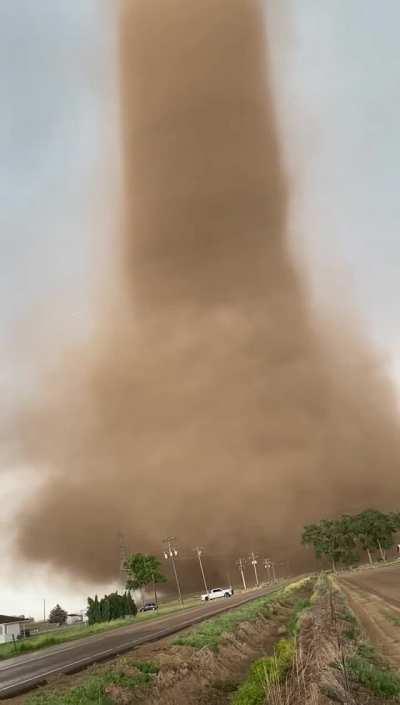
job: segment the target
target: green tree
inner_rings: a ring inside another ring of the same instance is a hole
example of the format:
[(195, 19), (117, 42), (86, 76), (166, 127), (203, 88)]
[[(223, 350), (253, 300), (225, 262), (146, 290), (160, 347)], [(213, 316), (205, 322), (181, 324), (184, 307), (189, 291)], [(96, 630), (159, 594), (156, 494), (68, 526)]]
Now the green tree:
[(334, 572), (338, 564), (349, 565), (357, 559), (356, 548), (356, 542), (353, 527), (353, 519), (346, 515), (336, 520), (329, 520), (323, 519), (317, 524), (313, 524), (305, 526), (303, 531), (302, 540), (303, 545), (313, 547), (317, 560), (325, 557), (330, 560)]
[(125, 594), (125, 604), (126, 614), (134, 616), (136, 616), (137, 612), (137, 608), (135, 603), (129, 591)]
[(49, 622), (52, 623), (58, 623), (60, 626), (66, 622), (68, 614), (67, 613), (58, 603), (51, 611), (49, 617)]
[(392, 548), (394, 544), (395, 535), (400, 527), (400, 515), (397, 513), (385, 513), (381, 511), (373, 509), (368, 509), (355, 516), (355, 529), (358, 540), (362, 548), (367, 552), (371, 564), (372, 562), (372, 552), (378, 551), (382, 560), (386, 560), (386, 550)]
[(112, 617), (111, 616), (111, 610), (110, 599), (108, 595), (106, 595), (100, 602), (101, 611), (101, 615), (102, 621), (111, 621)]
[(94, 599), (88, 597), (88, 603), (87, 614), (90, 625), (101, 622), (110, 621), (127, 616), (135, 616), (137, 613), (137, 608), (135, 603), (130, 594), (126, 592), (122, 596), (116, 592), (109, 595), (105, 595), (100, 601), (96, 595)]
[(125, 565), (127, 572), (127, 581), (126, 586), (127, 590), (141, 590), (142, 602), (144, 606), (144, 591), (147, 586), (152, 585), (156, 604), (158, 603), (157, 594), (157, 585), (166, 582), (166, 578), (161, 571), (161, 564), (157, 557), (147, 554), (138, 553), (129, 555), (126, 561)]

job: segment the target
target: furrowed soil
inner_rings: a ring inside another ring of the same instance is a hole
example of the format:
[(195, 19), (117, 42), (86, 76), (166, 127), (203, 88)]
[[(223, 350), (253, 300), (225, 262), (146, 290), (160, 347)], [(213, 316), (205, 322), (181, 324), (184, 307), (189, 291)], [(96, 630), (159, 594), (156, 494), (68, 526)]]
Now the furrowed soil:
[[(76, 705), (93, 705), (147, 705), (227, 705), (240, 684), (246, 677), (252, 663), (260, 657), (273, 654), (275, 645), (287, 632), (298, 603), (309, 600), (315, 580), (307, 579), (287, 588), (282, 588), (274, 595), (259, 601), (260, 607), (250, 615), (230, 628), (228, 621), (226, 631), (219, 634), (217, 644), (212, 633), (204, 631), (204, 624), (216, 623), (213, 619), (176, 637), (139, 647), (122, 658), (113, 659), (104, 665), (92, 667), (83, 673), (72, 676), (57, 677), (37, 694), (15, 699), (9, 702), (42, 705)], [(89, 681), (105, 682), (110, 677), (110, 685), (100, 691), (98, 699), (86, 699), (82, 694)], [(150, 664), (156, 668), (146, 683), (131, 686), (139, 672), (137, 667), (141, 664)], [(198, 647), (175, 643), (193, 639), (193, 634), (199, 642)], [(232, 610), (228, 615), (233, 615), (236, 610)], [(70, 697), (74, 690), (77, 696)], [(205, 644), (200, 643), (204, 635)]]
[(374, 645), (396, 669), (400, 669), (400, 566), (394, 566), (371, 569), (341, 576), (338, 582), (347, 597), (350, 606), (362, 625), (370, 640)]
[(285, 683), (276, 685), (266, 697), (265, 703), (277, 705), (326, 705), (337, 703), (348, 705), (383, 705), (400, 702), (399, 648), (400, 632), (400, 611), (372, 592), (362, 591), (358, 583), (377, 585), (380, 592), (382, 585), (391, 585), (400, 575), (400, 571), (392, 572), (390, 578), (385, 574), (380, 585), (381, 574), (377, 569), (374, 579), (367, 573), (336, 579), (321, 576), (311, 600), (312, 606), (303, 616), (300, 621), (296, 653), (291, 673)]

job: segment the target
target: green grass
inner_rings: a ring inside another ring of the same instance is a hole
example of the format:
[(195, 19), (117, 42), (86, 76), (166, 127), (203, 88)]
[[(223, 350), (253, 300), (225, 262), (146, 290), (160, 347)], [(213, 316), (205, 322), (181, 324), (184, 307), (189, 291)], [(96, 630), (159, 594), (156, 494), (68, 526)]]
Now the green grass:
[[(83, 685), (74, 688), (65, 693), (59, 693), (53, 692), (31, 696), (27, 701), (27, 705), (113, 705), (115, 701), (108, 696), (107, 689), (114, 686), (120, 691), (127, 693), (139, 687), (148, 687), (153, 681), (159, 670), (156, 664), (149, 662), (131, 662), (130, 666), (124, 670), (123, 666), (117, 670), (109, 670), (100, 675), (90, 677)], [(132, 674), (128, 674), (132, 667), (139, 672)]]
[(232, 700), (232, 705), (264, 705), (267, 693), (271, 686), (281, 683), (285, 678), (292, 667), (295, 651), (295, 641), (292, 637), (291, 639), (284, 639), (278, 642), (274, 655), (259, 660), (254, 663), (246, 680), (237, 691)]
[(297, 635), (299, 631), (300, 618), (303, 613), (310, 608), (311, 604), (311, 600), (308, 598), (301, 598), (296, 601), (293, 608), (293, 612), (289, 621), (288, 625), (288, 629), (289, 633), (293, 636)]
[(280, 586), (273, 590), (266, 596), (253, 601), (201, 624), (200, 626), (177, 638), (173, 643), (177, 645), (190, 646), (196, 649), (208, 648), (217, 652), (222, 635), (233, 631), (240, 622), (249, 621), (254, 621), (260, 615), (267, 617), (271, 616), (270, 605), (278, 599), (293, 599), (295, 593), (303, 588), (311, 582), (307, 578), (284, 587)]
[[(288, 631), (292, 637), (280, 640), (277, 645), (273, 656), (260, 659), (254, 663), (246, 680), (237, 691), (232, 700), (232, 705), (264, 705), (269, 688), (274, 685), (281, 683), (287, 676), (293, 665), (296, 649), (296, 637), (298, 633), (300, 618), (304, 611), (310, 608), (311, 598), (299, 598), (294, 603), (291, 616), (288, 625)], [(305, 580), (288, 587), (282, 591), (284, 596), (288, 596), (305, 585)]]
[[(105, 632), (134, 624), (143, 621), (148, 621), (174, 613), (182, 609), (178, 601), (174, 601), (161, 606), (157, 612), (138, 613), (136, 617), (121, 619), (89, 626), (85, 625), (58, 629), (46, 634), (31, 637), (24, 640), (18, 641), (14, 645), (12, 642), (0, 645), (0, 660), (2, 660), (68, 642), (104, 633)], [(190, 597), (185, 602), (185, 609), (189, 609), (200, 604), (199, 598)]]
[(365, 641), (361, 641), (357, 647), (356, 653), (352, 656), (346, 659), (346, 667), (353, 680), (367, 688), (375, 695), (385, 697), (396, 697), (400, 695), (400, 675), (396, 672), (392, 671), (388, 663), (380, 656), (369, 642)]
[(251, 602), (203, 623), (198, 627), (188, 633), (177, 638), (173, 643), (177, 645), (190, 646), (196, 649), (209, 648), (214, 651), (217, 651), (222, 634), (226, 632), (232, 632), (239, 623), (245, 621), (254, 621), (261, 613), (265, 616), (269, 616), (269, 605), (276, 597), (277, 593), (282, 591), (278, 589), (266, 597), (260, 598)]
[(373, 662), (358, 654), (346, 660), (347, 667), (353, 679), (370, 690), (374, 695), (389, 697), (400, 696), (400, 676), (396, 673), (387, 668), (381, 668)]

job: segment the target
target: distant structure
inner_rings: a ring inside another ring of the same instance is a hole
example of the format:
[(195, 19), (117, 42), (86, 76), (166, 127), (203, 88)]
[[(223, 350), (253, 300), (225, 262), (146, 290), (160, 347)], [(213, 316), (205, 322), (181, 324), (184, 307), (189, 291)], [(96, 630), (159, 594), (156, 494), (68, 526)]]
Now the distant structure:
[(0, 615), (0, 643), (7, 643), (23, 637), (25, 629), (25, 625), (31, 621), (23, 616), (12, 616)]

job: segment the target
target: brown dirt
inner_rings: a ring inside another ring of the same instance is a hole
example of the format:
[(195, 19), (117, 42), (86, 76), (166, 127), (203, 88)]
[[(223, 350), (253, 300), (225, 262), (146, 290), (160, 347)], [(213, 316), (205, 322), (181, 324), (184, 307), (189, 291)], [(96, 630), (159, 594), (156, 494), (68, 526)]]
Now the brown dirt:
[(395, 624), (393, 620), (399, 620), (400, 626), (400, 592), (399, 588), (400, 572), (397, 567), (395, 570), (387, 569), (378, 570), (340, 579), (339, 584), (345, 593), (351, 608), (361, 624), (371, 642), (376, 648), (389, 662), (396, 669), (400, 669), (400, 627)]
[(350, 585), (363, 591), (380, 597), (387, 602), (391, 603), (393, 606), (400, 607), (400, 562), (396, 564), (388, 566), (378, 564), (377, 567), (360, 570), (350, 573), (345, 574), (340, 579), (341, 583)]

